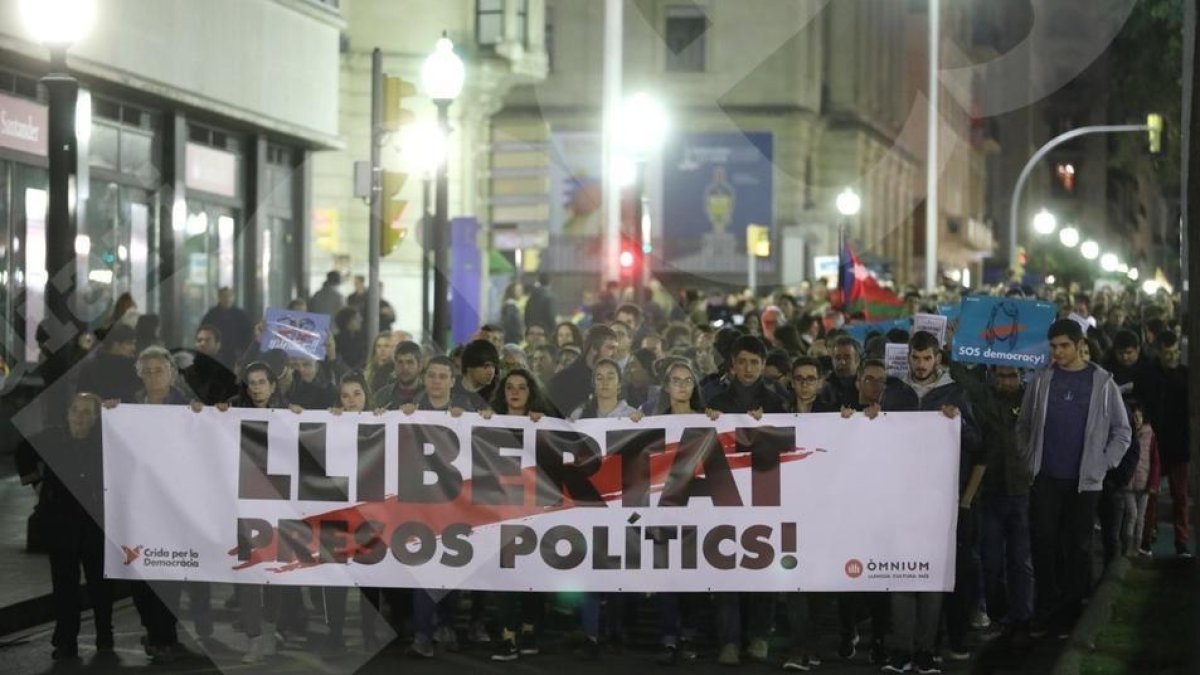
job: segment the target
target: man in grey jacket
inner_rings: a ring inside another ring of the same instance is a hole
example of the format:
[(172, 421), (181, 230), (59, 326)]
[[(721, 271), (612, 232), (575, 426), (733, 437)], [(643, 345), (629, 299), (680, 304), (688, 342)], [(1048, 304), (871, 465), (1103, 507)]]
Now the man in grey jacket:
[[(1131, 430), (1119, 390), (1110, 372), (1084, 360), (1080, 350), (1086, 339), (1079, 324), (1071, 320), (1058, 320), (1047, 331), (1054, 365), (1038, 374), (1026, 391), (1017, 424), (1019, 456), (1027, 462), (1034, 479), (1030, 499), (1030, 511), (1037, 600), (1034, 633), (1052, 630), (1060, 634), (1068, 632), (1081, 611), (1083, 601), (1091, 589), (1091, 545), (1093, 525), (1105, 475), (1109, 469), (1118, 465), (1131, 440)], [(1060, 549), (1066, 552), (1065, 566), (1056, 573), (1056, 558)]]

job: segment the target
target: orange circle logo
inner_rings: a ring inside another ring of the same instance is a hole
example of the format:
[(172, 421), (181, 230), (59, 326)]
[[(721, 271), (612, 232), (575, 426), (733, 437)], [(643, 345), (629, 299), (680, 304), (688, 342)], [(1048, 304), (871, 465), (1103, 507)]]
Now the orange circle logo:
[(860, 577), (864, 570), (863, 564), (858, 559), (851, 559), (846, 562), (844, 568), (845, 574), (852, 579)]

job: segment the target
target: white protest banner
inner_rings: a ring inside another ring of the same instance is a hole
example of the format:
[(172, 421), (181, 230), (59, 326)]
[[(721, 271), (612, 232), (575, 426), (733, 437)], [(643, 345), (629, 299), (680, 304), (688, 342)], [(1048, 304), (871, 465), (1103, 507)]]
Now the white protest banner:
[(835, 414), (725, 415), (715, 422), (700, 414), (570, 422), (549, 418), (452, 416), (442, 412), (344, 413), (205, 409), (197, 414), (186, 407), (122, 405), (103, 411), (106, 549), (105, 572), (111, 578), (304, 585), (543, 591), (945, 591), (953, 588), (960, 422), (935, 413), (889, 413), (872, 420)]
[(900, 343), (889, 343), (885, 345), (885, 362), (888, 376), (892, 377), (903, 378), (909, 371), (908, 357), (909, 353), (909, 345)]
[(948, 317), (943, 315), (933, 314), (918, 313), (913, 315), (912, 322), (912, 329), (913, 333), (920, 331), (928, 332), (936, 337), (940, 346), (945, 346), (945, 339)]

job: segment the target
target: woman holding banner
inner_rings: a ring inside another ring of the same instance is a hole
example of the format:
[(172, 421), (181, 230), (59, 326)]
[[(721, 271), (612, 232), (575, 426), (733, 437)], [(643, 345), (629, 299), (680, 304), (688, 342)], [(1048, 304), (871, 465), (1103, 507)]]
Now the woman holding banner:
[[(658, 662), (663, 665), (673, 665), (683, 661), (690, 661), (696, 658), (695, 652), (686, 644), (690, 636), (696, 634), (693, 626), (684, 627), (680, 604), (687, 605), (689, 617), (694, 617), (695, 602), (698, 598), (697, 594), (657, 593), (662, 649)], [(704, 414), (705, 408), (698, 384), (699, 377), (688, 361), (679, 361), (669, 367), (661, 383), (662, 389), (655, 415), (682, 414)]]
[[(570, 414), (570, 422), (588, 418), (629, 418), (634, 421), (639, 421), (645, 416), (621, 398), (622, 384), (622, 372), (618, 362), (608, 358), (600, 358), (593, 366), (593, 392), (588, 399)], [(593, 660), (599, 657), (599, 643), (601, 628), (601, 607), (602, 595), (597, 593), (586, 593), (581, 608), (581, 619), (586, 637), (583, 653), (584, 659)], [(623, 595), (618, 593), (606, 594), (608, 602), (608, 635), (619, 642), (621, 637), (625, 604)]]
[[(328, 633), (324, 647), (327, 652), (338, 653), (345, 651), (344, 632), (348, 587), (322, 587)], [(361, 372), (353, 371), (343, 376), (340, 382), (338, 405), (329, 411), (335, 416), (345, 413), (362, 413), (373, 409), (367, 378)], [(364, 648), (370, 653), (378, 647), (378, 638), (375, 630), (376, 620), (382, 605), (382, 588), (360, 588), (360, 618)], [(376, 411), (376, 416), (382, 412)]]
[[(539, 653), (536, 637), (537, 626), (541, 621), (544, 608), (544, 597), (542, 593), (524, 592), (507, 592), (499, 594), (498, 618), (502, 632), (500, 648), (491, 655), (491, 660), (505, 662), (516, 660), (521, 656), (535, 655)], [(531, 421), (536, 422), (549, 412), (537, 379), (528, 370), (517, 368), (508, 372), (499, 382), (490, 405), (495, 413), (502, 415), (528, 416)]]

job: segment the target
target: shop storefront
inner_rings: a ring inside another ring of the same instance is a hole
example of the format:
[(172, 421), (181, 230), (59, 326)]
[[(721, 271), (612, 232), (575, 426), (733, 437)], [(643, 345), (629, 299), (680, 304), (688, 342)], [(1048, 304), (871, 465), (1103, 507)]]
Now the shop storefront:
[[(186, 346), (204, 314), (215, 304), (219, 287), (233, 288), (239, 305), (254, 317), (266, 307), (282, 305), (306, 291), (302, 226), (306, 219), (309, 184), (305, 166), (310, 150), (299, 140), (280, 138), (238, 122), (198, 114), (105, 82), (83, 80), (91, 108), (91, 123), (80, 127), (81, 151), (86, 149), (89, 164), (76, 194), (82, 215), (75, 241), (77, 292), (73, 306), (77, 321), (95, 330), (111, 324), (113, 303), (123, 294), (129, 294), (142, 314), (160, 314), (162, 334), (169, 346)], [(47, 196), (46, 111), (36, 76), (6, 70), (0, 58), (0, 353), (8, 361), (37, 359), (36, 328), (44, 313), (43, 289), (47, 279), (45, 216)]]

